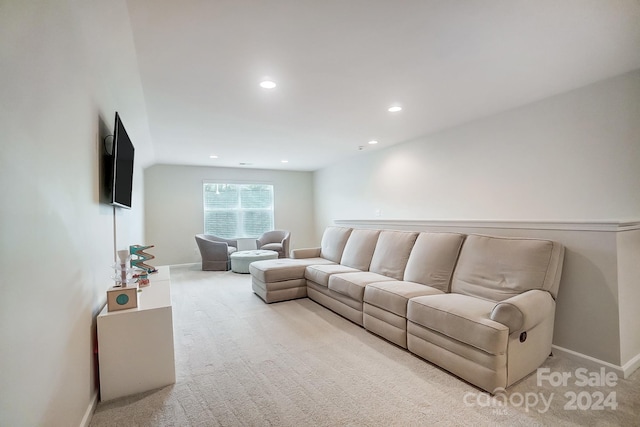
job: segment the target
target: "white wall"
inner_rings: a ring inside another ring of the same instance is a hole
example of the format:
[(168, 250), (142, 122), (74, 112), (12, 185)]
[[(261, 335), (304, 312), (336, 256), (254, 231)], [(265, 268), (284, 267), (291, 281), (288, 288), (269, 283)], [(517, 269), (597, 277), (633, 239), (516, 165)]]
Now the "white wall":
[[(125, 1), (121, 0), (107, 2), (59, 0), (54, 1), (2, 1), (0, 8), (0, 196), (3, 203), (0, 216), (0, 426), (77, 426), (86, 421), (96, 397), (95, 334), (95, 316), (106, 301), (106, 289), (111, 285), (114, 239), (114, 209), (100, 203), (100, 155), (103, 137), (112, 131), (114, 113), (117, 109), (122, 115), (136, 148), (138, 159), (153, 158)], [(139, 161), (135, 176), (134, 210), (117, 212), (117, 247), (141, 241), (143, 214), (143, 162)]]
[(218, 180), (228, 182), (256, 182), (274, 184), (275, 210), (275, 229), (286, 229), (291, 231), (291, 249), (303, 247), (316, 246), (320, 243), (314, 234), (313, 191), (312, 172), (278, 171), (247, 169), (165, 165), (155, 165), (145, 170), (145, 180), (146, 232), (147, 244), (156, 245), (149, 252), (156, 256), (151, 265), (191, 263), (200, 262), (201, 258), (194, 239), (195, 234), (204, 233), (203, 193), (202, 188), (204, 181)]
[(360, 157), (317, 171), (315, 192), (318, 228), (322, 228), (336, 219), (374, 218), (377, 209), (382, 219), (479, 219), (502, 220), (631, 220), (640, 217), (640, 70), (632, 73), (413, 141), (372, 152), (362, 152)]
[[(363, 152), (361, 156), (315, 172), (316, 227), (318, 233), (336, 220), (345, 225), (362, 224), (358, 220), (369, 220), (368, 225), (394, 226), (391, 220), (447, 220), (446, 230), (554, 238), (568, 246), (558, 298), (554, 345), (620, 367), (629, 363), (640, 364), (640, 342), (637, 334), (640, 318), (635, 302), (639, 293), (638, 248), (640, 236), (636, 231), (618, 230), (618, 223), (640, 221), (640, 70), (413, 141), (373, 152)], [(512, 230), (519, 222), (561, 221), (569, 224), (546, 230), (543, 223), (531, 229)], [(478, 226), (478, 221), (496, 221), (495, 227)], [(584, 222), (595, 223), (593, 227), (581, 227)], [(611, 223), (602, 231), (599, 223)], [(455, 225), (464, 223), (468, 219), (473, 226)], [(433, 221), (436, 230), (444, 226)]]

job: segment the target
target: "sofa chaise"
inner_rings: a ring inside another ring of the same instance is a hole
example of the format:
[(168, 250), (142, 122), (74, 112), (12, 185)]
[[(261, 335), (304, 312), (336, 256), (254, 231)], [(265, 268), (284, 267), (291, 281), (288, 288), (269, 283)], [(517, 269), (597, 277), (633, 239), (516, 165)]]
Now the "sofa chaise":
[(492, 393), (509, 386), (531, 373), (543, 363), (551, 352), (556, 299), (563, 264), (564, 246), (551, 240), (500, 237), (451, 233), (418, 232), (328, 227), (323, 235), (320, 247), (292, 250), (290, 259), (258, 261), (250, 265), (253, 291), (267, 303), (307, 297), (387, 340), (481, 388)]

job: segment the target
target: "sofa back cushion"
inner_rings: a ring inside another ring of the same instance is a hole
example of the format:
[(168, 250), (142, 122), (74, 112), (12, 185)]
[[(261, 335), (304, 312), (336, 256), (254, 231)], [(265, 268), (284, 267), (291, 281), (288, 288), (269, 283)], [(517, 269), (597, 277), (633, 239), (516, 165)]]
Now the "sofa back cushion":
[(320, 257), (336, 263), (340, 263), (346, 243), (352, 231), (353, 230), (350, 228), (329, 226), (325, 230), (321, 242), (321, 246)]
[(440, 233), (422, 232), (418, 236), (409, 257), (404, 275), (404, 280), (424, 284), (440, 290), (444, 292), (449, 292), (452, 275), (465, 237), (463, 234), (451, 233)]
[(350, 267), (358, 269), (362, 271), (368, 271), (380, 232), (380, 230), (353, 229), (345, 246), (340, 263), (341, 264)]
[(409, 255), (417, 237), (418, 233), (414, 232), (388, 231), (381, 231), (376, 244), (369, 269), (369, 271), (377, 273), (398, 280), (402, 280)]
[(549, 240), (518, 238), (511, 238), (469, 235), (464, 242), (452, 280), (451, 292), (474, 296), (495, 301), (500, 301), (532, 289), (547, 290), (555, 299), (558, 289), (564, 255), (564, 248), (561, 244)]

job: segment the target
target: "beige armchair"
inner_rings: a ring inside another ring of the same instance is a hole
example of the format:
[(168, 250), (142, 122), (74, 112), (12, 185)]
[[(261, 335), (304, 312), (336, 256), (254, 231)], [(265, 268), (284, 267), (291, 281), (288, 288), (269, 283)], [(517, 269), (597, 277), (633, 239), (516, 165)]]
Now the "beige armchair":
[(226, 239), (211, 235), (199, 234), (194, 237), (197, 243), (202, 257), (202, 270), (207, 271), (226, 271), (230, 269), (230, 254), (237, 251), (237, 240)]
[(289, 252), (290, 232), (285, 230), (272, 230), (265, 233), (256, 240), (257, 249), (270, 250), (278, 252), (278, 258), (289, 258)]

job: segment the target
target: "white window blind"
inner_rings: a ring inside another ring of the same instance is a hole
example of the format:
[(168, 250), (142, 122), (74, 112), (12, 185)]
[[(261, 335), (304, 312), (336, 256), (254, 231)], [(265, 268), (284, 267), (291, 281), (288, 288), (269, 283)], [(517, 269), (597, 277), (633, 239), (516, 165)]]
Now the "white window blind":
[(263, 184), (203, 183), (204, 216), (204, 234), (211, 234), (225, 238), (256, 238), (265, 232), (274, 229), (274, 218), (273, 185)]

